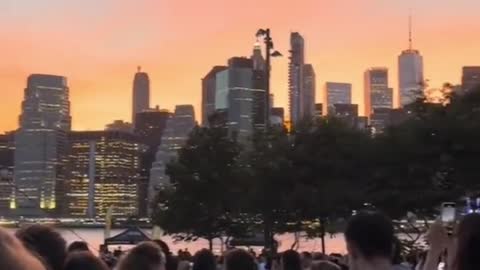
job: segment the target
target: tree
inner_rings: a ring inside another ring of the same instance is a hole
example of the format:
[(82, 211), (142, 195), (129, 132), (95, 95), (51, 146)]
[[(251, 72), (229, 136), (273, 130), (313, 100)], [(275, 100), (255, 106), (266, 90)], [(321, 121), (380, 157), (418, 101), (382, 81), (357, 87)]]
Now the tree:
[(178, 159), (167, 166), (167, 173), (173, 185), (159, 193), (157, 206), (155, 210), (154, 221), (164, 229), (166, 233), (175, 235), (178, 239), (187, 240), (195, 240), (199, 238), (207, 238), (212, 249), (212, 239), (233, 233), (242, 233), (236, 222), (239, 193), (236, 188), (239, 180), (236, 176), (236, 164), (240, 151), (239, 145), (227, 136), (227, 130), (221, 127), (205, 128), (195, 127), (185, 145), (178, 153)]
[(362, 203), (362, 179), (367, 163), (365, 155), (371, 140), (367, 134), (350, 126), (343, 119), (328, 118), (305, 123), (295, 130), (294, 151), (292, 159), (292, 165), (295, 171), (294, 178), (295, 185), (292, 190), (291, 211), (295, 212), (298, 220), (309, 220), (313, 227), (308, 230), (316, 236), (320, 236), (322, 240), (322, 251), (325, 252), (325, 240), (326, 226), (333, 224), (338, 219), (350, 216), (353, 209), (357, 209)]
[[(407, 213), (425, 220), (436, 215), (438, 207), (445, 201), (457, 201), (471, 191), (479, 190), (478, 180), (479, 174), (475, 162), (480, 153), (480, 148), (477, 141), (480, 134), (480, 89), (474, 90), (464, 95), (451, 92), (450, 84), (445, 84), (437, 98), (438, 103), (427, 102), (427, 98), (419, 99), (407, 108), (411, 113), (407, 121), (398, 126), (388, 128), (384, 134), (375, 138), (373, 155), (371, 163), (376, 165), (372, 167), (370, 181), (368, 185), (368, 196), (374, 205), (392, 217), (398, 219), (407, 217)], [(407, 243), (411, 248), (420, 238), (423, 231), (410, 222), (408, 229), (416, 232)]]
[(407, 212), (412, 212), (418, 215), (430, 217), (435, 213), (435, 209), (444, 201), (457, 200), (467, 192), (480, 190), (480, 186), (477, 181), (479, 174), (475, 162), (480, 153), (480, 147), (477, 141), (480, 134), (480, 88), (472, 90), (465, 94), (452, 93), (447, 90), (451, 87), (447, 83), (443, 92), (442, 103), (429, 103), (421, 99), (410, 106), (411, 114), (408, 120), (398, 126), (387, 129), (385, 133), (375, 139), (372, 161), (376, 166), (372, 168), (371, 181), (369, 186), (372, 197), (375, 204), (394, 218), (404, 217)]
[(273, 238), (274, 234), (285, 230), (285, 226), (288, 220), (289, 212), (287, 206), (288, 197), (292, 189), (294, 182), (291, 176), (293, 172), (291, 167), (291, 163), (289, 159), (292, 147), (288, 133), (283, 127), (272, 127), (267, 131), (257, 130), (252, 138), (251, 143), (248, 150), (245, 154), (242, 164), (247, 176), (244, 183), (248, 194), (248, 202), (247, 211), (252, 218), (259, 220), (263, 228), (266, 248), (274, 249), (274, 242)]

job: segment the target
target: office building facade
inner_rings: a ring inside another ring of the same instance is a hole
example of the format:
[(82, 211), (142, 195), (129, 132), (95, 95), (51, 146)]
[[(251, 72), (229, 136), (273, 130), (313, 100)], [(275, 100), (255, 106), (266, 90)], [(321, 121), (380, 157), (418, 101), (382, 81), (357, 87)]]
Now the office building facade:
[(114, 131), (77, 131), (69, 133), (69, 139), (71, 146), (70, 160), (71, 176), (67, 182), (66, 191), (67, 213), (73, 217), (99, 217), (104, 218), (109, 208), (112, 208), (112, 216), (117, 217), (124, 217), (137, 216), (139, 208), (139, 187), (141, 176), (141, 158), (147, 147), (140, 143), (138, 137), (133, 134)]
[(370, 117), (374, 109), (381, 108), (393, 108), (393, 89), (388, 86), (388, 68), (372, 68), (365, 71), (364, 76), (364, 80), (365, 88), (364, 86), (365, 100), (365, 116)]
[(350, 83), (332, 82), (325, 82), (324, 101), (325, 110), (323, 111), (327, 114), (329, 110), (332, 110), (335, 104), (352, 104), (352, 86)]
[(202, 113), (202, 126), (208, 126), (209, 122), (209, 118), (215, 111), (215, 106), (216, 84), (216, 74), (221, 71), (222, 71), (228, 68), (225, 66), (216, 66), (212, 68), (202, 80)]
[(172, 113), (167, 110), (161, 110), (157, 107), (154, 109), (145, 110), (136, 115), (136, 124), (134, 132), (142, 142), (152, 148), (156, 149), (160, 145), (162, 136), (165, 129), (167, 121), (172, 117)]
[(69, 93), (66, 78), (61, 76), (38, 74), (33, 74), (28, 77), (20, 118), (20, 127), (15, 135), (14, 177), (16, 186), (20, 192), (14, 192), (14, 201), (11, 205), (19, 215), (28, 216), (44, 216), (48, 214), (59, 214), (57, 206), (62, 204), (63, 186), (68, 172), (66, 166), (68, 150), (67, 133), (71, 128)]
[(265, 114), (266, 92), (264, 88), (265, 82), (264, 71), (253, 70), (253, 60), (241, 57), (234, 57), (229, 60), (228, 69), (217, 73), (216, 80), (216, 97), (215, 106), (216, 110), (226, 110), (227, 114), (227, 125), (231, 133), (242, 139), (246, 138), (252, 134), (254, 127), (260, 127), (265, 125)]
[(0, 136), (0, 202), (0, 211), (4, 217), (5, 216), (10, 214), (10, 205), (13, 201), (14, 198), (12, 196), (14, 191), (13, 184), (14, 155), (15, 148), (14, 143), (14, 135), (13, 131), (8, 133), (2, 134)]

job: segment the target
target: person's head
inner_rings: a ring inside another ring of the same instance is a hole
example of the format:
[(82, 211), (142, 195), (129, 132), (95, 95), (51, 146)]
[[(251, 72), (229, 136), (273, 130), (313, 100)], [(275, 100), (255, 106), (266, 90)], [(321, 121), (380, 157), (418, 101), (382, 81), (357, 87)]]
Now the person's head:
[(181, 260), (183, 261), (179, 261), (177, 270), (189, 270), (191, 269), (190, 262), (186, 260)]
[(336, 264), (329, 261), (316, 261), (312, 263), (311, 270), (341, 270), (341, 267)]
[(139, 269), (146, 270), (165, 270), (165, 256), (160, 248), (155, 243), (149, 242), (143, 242), (138, 245), (121, 258), (117, 270), (135, 270)]
[(67, 250), (68, 252), (68, 253), (80, 251), (89, 251), (88, 244), (86, 242), (82, 241), (74, 241), (69, 245)]
[(239, 249), (235, 249), (228, 252), (225, 258), (225, 269), (228, 270), (257, 270), (257, 266), (253, 257), (250, 253), (244, 250)]
[(371, 263), (375, 261), (391, 262), (395, 238), (394, 233), (394, 229), (391, 220), (379, 213), (359, 213), (351, 218), (348, 223), (345, 232), (346, 243), (349, 254), (352, 261), (359, 260)]
[(293, 250), (288, 250), (284, 252), (283, 251), (281, 258), (281, 262), (282, 270), (300, 270), (302, 269), (302, 265), (299, 253)]
[(66, 255), (66, 242), (61, 235), (50, 227), (42, 225), (37, 224), (25, 227), (18, 230), (15, 235), (32, 254), (40, 257), (48, 269), (53, 270), (62, 270)]
[(166, 270), (177, 270), (178, 268), (178, 259), (173, 256), (167, 243), (161, 240), (154, 240), (153, 242), (159, 246), (164, 254), (166, 258), (165, 266)]
[(311, 253), (309, 252), (305, 252), (305, 251), (301, 253), (302, 266), (305, 270), (305, 268), (310, 268), (312, 263), (313, 257)]
[(109, 270), (108, 266), (101, 260), (93, 255), (90, 251), (76, 251), (68, 255), (66, 260), (64, 266), (63, 270)]
[(155, 240), (152, 241), (157, 244), (161, 249), (165, 256), (170, 256), (171, 254), (170, 248), (169, 247), (167, 243), (159, 239)]
[(44, 266), (39, 259), (30, 254), (24, 247), (20, 241), (0, 228), (0, 264), (2, 269), (15, 270), (45, 270)]
[(459, 270), (467, 270), (480, 269), (480, 257), (478, 256), (480, 253), (480, 214), (471, 214), (466, 216), (465, 216), (458, 226), (457, 234), (458, 238), (457, 246), (457, 252), (456, 257), (454, 263), (454, 269)]
[(216, 270), (216, 263), (215, 258), (213, 254), (210, 250), (204, 249), (203, 249), (199, 251), (194, 255), (193, 265), (193, 269), (191, 270)]
[(327, 260), (328, 258), (328, 256), (320, 252), (315, 252), (312, 257), (313, 257), (314, 262), (315, 261), (320, 260)]

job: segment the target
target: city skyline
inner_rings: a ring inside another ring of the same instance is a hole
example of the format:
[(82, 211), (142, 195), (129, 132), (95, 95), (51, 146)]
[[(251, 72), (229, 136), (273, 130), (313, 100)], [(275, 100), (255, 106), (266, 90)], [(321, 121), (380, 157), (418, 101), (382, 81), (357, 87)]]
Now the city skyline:
[[(273, 2), (244, 1), (240, 4), (226, 4), (221, 1), (209, 0), (209, 9), (204, 9), (201, 29), (197, 28), (198, 6), (177, 4), (172, 1), (104, 1), (100, 4), (91, 0), (73, 3), (55, 0), (48, 0), (38, 4), (33, 1), (7, 1), (0, 2), (0, 33), (10, 38), (0, 46), (7, 55), (0, 65), (0, 82), (4, 99), (0, 112), (4, 116), (0, 124), (0, 131), (8, 131), (18, 127), (18, 118), (26, 77), (33, 73), (56, 74), (68, 77), (71, 94), (73, 129), (99, 129), (116, 119), (130, 120), (131, 80), (137, 66), (141, 65), (150, 75), (152, 95), (151, 104), (172, 110), (175, 104), (195, 104), (196, 115), (200, 115), (201, 88), (200, 80), (213, 65), (224, 62), (232, 55), (249, 56), (257, 28), (270, 26), (277, 50), (288, 56), (289, 32), (300, 31), (306, 40), (305, 54), (317, 73), (316, 85), (323, 85), (325, 81), (345, 81), (353, 84), (353, 103), (359, 103), (362, 112), (363, 71), (372, 66), (387, 66), (391, 75), (390, 85), (398, 94), (397, 55), (408, 46), (408, 10), (412, 7), (415, 24), (415, 47), (424, 55), (425, 76), (434, 88), (447, 81), (456, 84), (460, 82), (462, 66), (479, 65), (480, 56), (476, 51), (480, 43), (472, 34), (480, 30), (480, 25), (474, 12), (480, 5), (477, 1), (467, 0), (444, 3), (428, 0), (421, 3), (400, 1), (381, 2), (370, 0), (352, 3), (347, 11), (341, 2), (303, 0), (293, 7), (286, 3), (275, 3), (275, 8), (269, 11), (276, 16), (263, 16)], [(272, 91), (275, 95), (276, 106), (288, 108), (288, 58), (284, 57), (272, 61)], [(179, 14), (194, 18), (178, 24)], [(317, 102), (322, 101), (322, 93), (317, 89)], [(45, 14), (56, 14), (46, 19)], [(224, 24), (218, 25), (217, 20), (222, 20)], [(377, 27), (380, 20), (383, 27)]]

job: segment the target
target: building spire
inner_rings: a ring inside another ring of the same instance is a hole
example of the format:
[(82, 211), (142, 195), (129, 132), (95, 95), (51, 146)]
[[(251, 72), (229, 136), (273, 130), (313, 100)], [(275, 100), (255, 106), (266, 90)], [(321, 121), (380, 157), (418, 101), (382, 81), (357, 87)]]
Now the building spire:
[(410, 8), (409, 13), (409, 50), (412, 50), (412, 13)]

